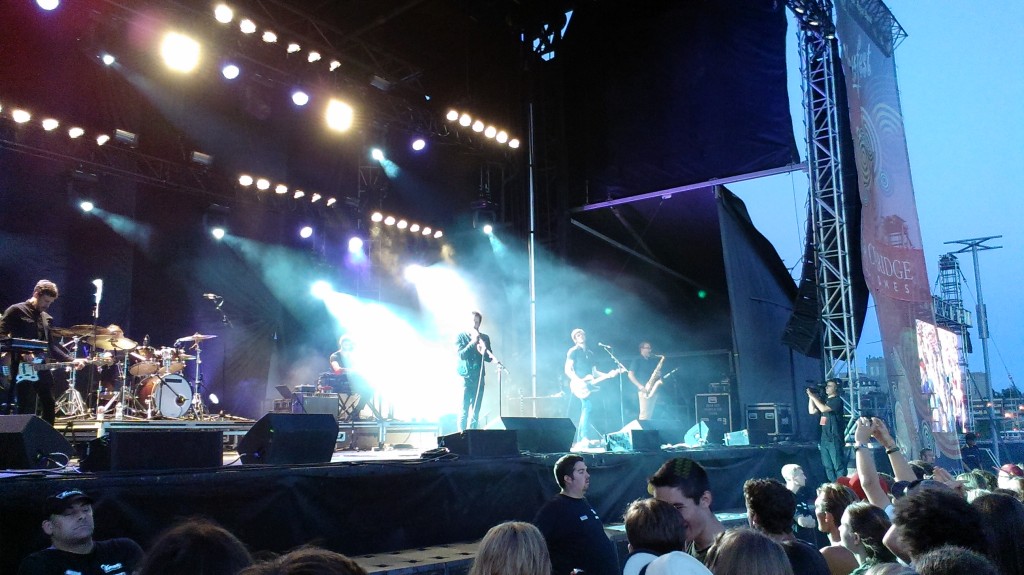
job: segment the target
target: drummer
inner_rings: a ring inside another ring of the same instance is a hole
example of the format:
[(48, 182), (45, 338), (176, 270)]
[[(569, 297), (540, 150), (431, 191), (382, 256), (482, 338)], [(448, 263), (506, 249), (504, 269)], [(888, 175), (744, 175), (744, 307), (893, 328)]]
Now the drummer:
[(99, 387), (100, 399), (105, 401), (118, 391), (122, 383), (124, 354), (138, 347), (135, 341), (125, 338), (123, 329), (116, 324), (112, 324), (102, 329), (98, 335), (86, 337), (86, 341), (94, 347), (94, 356), (114, 360), (108, 363), (101, 364), (99, 368)]

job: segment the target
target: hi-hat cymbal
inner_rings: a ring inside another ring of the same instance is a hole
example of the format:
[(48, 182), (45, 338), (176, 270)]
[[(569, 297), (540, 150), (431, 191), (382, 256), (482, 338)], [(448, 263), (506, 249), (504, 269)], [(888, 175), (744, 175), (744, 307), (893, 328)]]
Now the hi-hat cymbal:
[(204, 335), (197, 332), (193, 335), (180, 338), (176, 339), (176, 343), (185, 342), (198, 342), (203, 341), (209, 339), (217, 338), (217, 335)]
[(108, 336), (112, 334), (106, 327), (85, 324), (62, 328), (51, 328), (51, 332), (55, 335), (63, 337), (74, 336), (83, 337), (96, 335), (97, 336)]
[(86, 337), (85, 340), (96, 348), (111, 351), (121, 351), (132, 350), (138, 346), (137, 342), (128, 338), (106, 335), (107, 336), (90, 337)]

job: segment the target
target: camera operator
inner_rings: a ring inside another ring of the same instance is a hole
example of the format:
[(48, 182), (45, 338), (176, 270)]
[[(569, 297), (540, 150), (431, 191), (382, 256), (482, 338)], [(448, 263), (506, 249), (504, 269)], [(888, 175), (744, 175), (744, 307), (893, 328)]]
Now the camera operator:
[(845, 427), (842, 398), (839, 396), (840, 380), (836, 378), (831, 378), (825, 381), (825, 391), (826, 399), (822, 399), (818, 391), (810, 387), (805, 390), (808, 396), (808, 411), (810, 415), (820, 414), (819, 423), (821, 430), (819, 446), (823, 464), (829, 481), (836, 482), (839, 477), (847, 475), (847, 456), (844, 443)]

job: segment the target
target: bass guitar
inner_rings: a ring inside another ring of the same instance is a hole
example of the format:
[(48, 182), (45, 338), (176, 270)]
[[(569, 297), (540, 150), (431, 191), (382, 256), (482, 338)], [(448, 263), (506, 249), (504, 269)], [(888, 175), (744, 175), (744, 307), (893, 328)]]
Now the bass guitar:
[[(65, 368), (74, 366), (73, 360), (72, 362), (38, 363), (23, 362), (19, 364), (17, 373), (15, 377), (15, 383), (20, 383), (24, 381), (30, 381), (34, 382), (39, 380), (39, 371)], [(109, 357), (99, 357), (85, 360), (87, 364), (100, 365), (109, 365), (113, 363), (113, 359)]]
[(586, 399), (595, 391), (599, 391), (598, 385), (603, 382), (616, 376), (627, 370), (620, 367), (609, 372), (601, 376), (596, 377), (592, 375), (588, 375), (583, 378), (575, 378), (570, 381), (570, 391), (577, 397), (581, 399)]

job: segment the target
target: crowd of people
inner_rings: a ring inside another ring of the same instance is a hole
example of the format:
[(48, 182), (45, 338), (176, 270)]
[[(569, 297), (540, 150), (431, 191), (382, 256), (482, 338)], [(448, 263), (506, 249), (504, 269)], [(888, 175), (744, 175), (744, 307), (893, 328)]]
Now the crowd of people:
[[(706, 470), (695, 460), (683, 457), (669, 459), (648, 480), (649, 497), (630, 502), (623, 516), (629, 556), (618, 555), (602, 520), (586, 497), (591, 477), (583, 455), (571, 454), (561, 457), (552, 469), (559, 491), (538, 510), (532, 522), (508, 521), (490, 528), (480, 543), (469, 575), (871, 575), (894, 574), (943, 575), (1013, 575), (1024, 573), (1024, 505), (1020, 488), (1024, 474), (1018, 465), (1006, 464), (997, 474), (976, 470), (955, 477), (929, 461), (907, 461), (880, 419), (859, 418), (854, 431), (856, 470), (808, 493), (805, 472), (796, 464), (785, 465), (777, 478), (750, 478), (742, 486), (748, 525), (727, 529), (714, 512), (714, 490)], [(167, 575), (185, 573), (197, 575), (365, 575), (366, 571), (354, 560), (329, 550), (307, 546), (279, 556), (251, 552), (233, 534), (209, 519), (190, 519), (164, 531), (144, 550), (129, 538), (94, 541), (93, 499), (81, 490), (68, 490), (48, 497), (41, 526), (52, 545), (23, 559), (18, 575), (77, 573), (83, 575)], [(871, 441), (885, 449), (893, 474), (877, 471)], [(812, 524), (820, 540), (803, 536)]]

